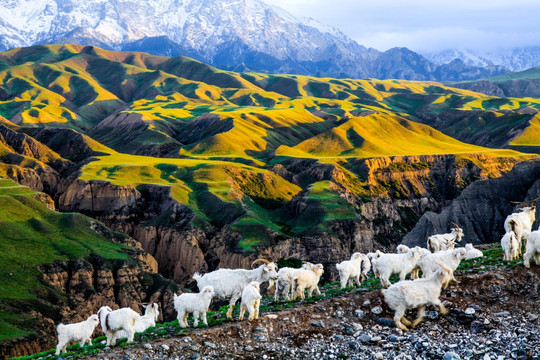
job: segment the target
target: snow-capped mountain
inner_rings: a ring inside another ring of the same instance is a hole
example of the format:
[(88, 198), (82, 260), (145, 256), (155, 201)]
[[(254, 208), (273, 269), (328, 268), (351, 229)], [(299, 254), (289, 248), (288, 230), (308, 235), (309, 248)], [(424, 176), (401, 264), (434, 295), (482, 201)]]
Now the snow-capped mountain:
[[(119, 51), (141, 39), (166, 37), (182, 49), (202, 60), (214, 64), (219, 64), (221, 57), (233, 56), (237, 60), (244, 60), (241, 55), (247, 51), (254, 57), (265, 55), (279, 61), (290, 60), (297, 62), (325, 62), (336, 56), (344, 63), (353, 63), (369, 52), (339, 31), (310, 19), (298, 19), (279, 8), (270, 6), (258, 0), (63, 0), (4, 0), (0, 5), (0, 50), (43, 43), (79, 42), (96, 45)], [(239, 50), (234, 54), (235, 46)]]
[(432, 62), (438, 65), (448, 64), (456, 59), (460, 59), (466, 64), (472, 66), (485, 67), (491, 65), (500, 65), (512, 71), (522, 71), (533, 67), (540, 66), (540, 47), (522, 47), (524, 48), (504, 49), (500, 49), (495, 51), (485, 52), (476, 52), (471, 50), (459, 49), (450, 49), (435, 53), (423, 53), (424, 56)]
[[(282, 9), (267, 4), (260, 0), (2, 0), (0, 4), (0, 51), (37, 44), (62, 43), (77, 43), (85, 45), (94, 45), (113, 50), (145, 51), (153, 54), (174, 56), (186, 55), (218, 67), (243, 71), (250, 70), (281, 73), (292, 73), (339, 77), (376, 77), (380, 78), (397, 77), (419, 80), (436, 80), (440, 77), (434, 71), (444, 72), (444, 68), (433, 64), (420, 55), (403, 48), (392, 49), (384, 53), (363, 47), (336, 29), (322, 24), (312, 19), (296, 18)], [(471, 73), (483, 76), (495, 75), (505, 71), (501, 67), (492, 69), (475, 69)], [(467, 80), (462, 74), (454, 80)]]

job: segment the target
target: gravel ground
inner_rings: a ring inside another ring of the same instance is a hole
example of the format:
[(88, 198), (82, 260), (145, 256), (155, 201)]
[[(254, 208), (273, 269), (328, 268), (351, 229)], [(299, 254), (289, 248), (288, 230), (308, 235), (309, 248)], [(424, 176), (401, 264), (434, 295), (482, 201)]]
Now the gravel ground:
[[(442, 293), (442, 298), (451, 312), (448, 316), (441, 316), (436, 308), (427, 308), (425, 321), (408, 333), (395, 328), (391, 320), (393, 315), (385, 305), (380, 291), (352, 292), (333, 299), (324, 299), (313, 304), (297, 306), (291, 309), (265, 314), (257, 321), (228, 322), (219, 326), (194, 330), (188, 336), (157, 339), (147, 343), (134, 345), (126, 348), (115, 347), (87, 358), (117, 360), (140, 359), (368, 359), (439, 359), (447, 360), (466, 359), (540, 359), (540, 267), (534, 266), (529, 270), (519, 266), (512, 269), (500, 269), (482, 273), (471, 273), (457, 277), (460, 283), (452, 285)], [(416, 313), (410, 312), (406, 316), (412, 320)]]

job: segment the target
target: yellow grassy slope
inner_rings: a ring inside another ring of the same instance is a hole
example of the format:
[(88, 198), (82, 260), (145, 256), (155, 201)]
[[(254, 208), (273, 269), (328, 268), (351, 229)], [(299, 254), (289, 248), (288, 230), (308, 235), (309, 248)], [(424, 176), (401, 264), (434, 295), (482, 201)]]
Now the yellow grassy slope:
[(398, 116), (382, 113), (360, 117), (356, 117), (333, 129), (303, 142), (294, 147), (281, 146), (276, 151), (276, 155), (295, 157), (361, 157), (394, 156), (432, 154), (444, 154), (477, 153), (484, 152), (519, 155), (517, 152), (490, 149), (460, 142), (428, 126), (410, 121)]
[(529, 126), (524, 130), (522, 134), (521, 134), (510, 142), (510, 145), (533, 146), (540, 146), (540, 114), (537, 114), (530, 122)]

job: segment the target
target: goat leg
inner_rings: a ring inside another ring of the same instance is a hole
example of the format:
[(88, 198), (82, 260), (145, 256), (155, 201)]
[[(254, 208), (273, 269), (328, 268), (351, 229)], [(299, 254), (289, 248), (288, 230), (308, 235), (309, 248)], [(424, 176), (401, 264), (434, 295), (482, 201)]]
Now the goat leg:
[(413, 329), (415, 327), (423, 320), (425, 312), (425, 306), (421, 306), (418, 310), (417, 314), (417, 318), (412, 324)]

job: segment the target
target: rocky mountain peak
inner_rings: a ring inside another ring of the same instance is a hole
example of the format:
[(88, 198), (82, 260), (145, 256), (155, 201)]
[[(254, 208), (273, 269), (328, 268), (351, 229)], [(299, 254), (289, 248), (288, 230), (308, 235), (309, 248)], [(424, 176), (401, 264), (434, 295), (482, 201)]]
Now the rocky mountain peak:
[[(362, 78), (402, 78), (420, 80), (438, 80), (434, 71), (438, 67), (422, 56), (405, 48), (393, 49), (383, 53), (360, 45), (335, 28), (321, 24), (314, 19), (298, 18), (275, 6), (271, 6), (260, 0), (176, 0), (172, 1), (156, 0), (116, 0), (106, 1), (60, 0), (14, 1), (10, 0), (0, 3), (0, 50), (39, 44), (59, 44), (74, 43), (99, 46), (111, 50), (125, 50), (149, 52), (156, 55), (179, 56), (188, 56), (221, 68), (237, 69), (240, 64), (247, 70), (277, 73), (293, 73), (309, 75)], [(492, 70), (470, 72), (475, 78), (496, 75), (502, 73)], [(460, 77), (452, 80), (464, 80)]]

